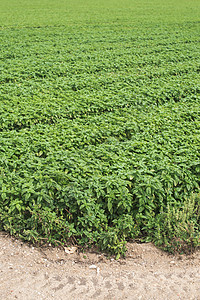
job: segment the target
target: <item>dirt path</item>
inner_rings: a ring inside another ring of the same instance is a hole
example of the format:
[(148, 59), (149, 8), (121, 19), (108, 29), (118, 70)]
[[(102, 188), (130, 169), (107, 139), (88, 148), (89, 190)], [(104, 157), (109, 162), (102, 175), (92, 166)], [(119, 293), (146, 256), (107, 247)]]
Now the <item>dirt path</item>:
[(134, 243), (128, 245), (128, 257), (124, 260), (122, 259), (118, 261), (105, 259), (105, 256), (93, 253), (80, 253), (67, 254), (64, 250), (52, 248), (35, 248), (5, 235), (1, 232), (0, 237), (0, 300), (13, 299), (27, 300), (48, 299), (63, 300), (72, 299), (167, 299), (200, 299), (200, 251), (190, 256), (174, 256), (168, 255), (157, 249), (152, 244), (138, 244)]

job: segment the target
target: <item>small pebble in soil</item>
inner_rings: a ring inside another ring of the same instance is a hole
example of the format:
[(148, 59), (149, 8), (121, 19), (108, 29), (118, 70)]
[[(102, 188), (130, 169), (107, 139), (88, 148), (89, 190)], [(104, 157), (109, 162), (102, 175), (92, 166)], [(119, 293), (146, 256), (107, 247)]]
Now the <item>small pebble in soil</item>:
[(98, 267), (95, 265), (91, 265), (90, 264), (89, 269), (96, 269)]

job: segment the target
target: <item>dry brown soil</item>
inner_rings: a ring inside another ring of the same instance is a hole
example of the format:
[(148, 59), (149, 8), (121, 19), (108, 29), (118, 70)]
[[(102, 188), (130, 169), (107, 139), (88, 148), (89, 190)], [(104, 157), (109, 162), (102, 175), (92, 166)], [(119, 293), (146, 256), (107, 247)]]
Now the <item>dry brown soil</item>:
[(10, 237), (0, 232), (0, 300), (15, 299), (25, 300), (52, 299), (58, 300), (77, 299), (144, 299), (200, 299), (200, 250), (193, 255), (187, 256), (182, 255), (176, 256), (172, 256), (157, 249), (151, 244), (138, 244), (136, 243), (128, 244), (128, 251), (126, 259), (120, 259), (117, 261), (113, 259), (108, 259), (105, 255), (92, 252), (81, 253), (77, 250), (72, 254), (68, 254), (62, 249), (50, 247), (37, 248)]

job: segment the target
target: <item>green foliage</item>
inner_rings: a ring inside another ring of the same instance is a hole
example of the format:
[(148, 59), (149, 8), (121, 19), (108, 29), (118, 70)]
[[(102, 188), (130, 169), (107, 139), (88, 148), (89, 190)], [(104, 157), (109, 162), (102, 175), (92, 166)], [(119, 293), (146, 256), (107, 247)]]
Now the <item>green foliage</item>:
[(189, 198), (185, 200), (182, 207), (175, 207), (169, 204), (168, 204), (166, 212), (161, 215), (162, 216), (157, 217), (157, 221), (154, 226), (155, 226), (155, 230), (153, 234), (153, 239), (156, 245), (161, 247), (170, 252), (177, 252), (181, 253), (185, 252), (188, 253), (192, 251), (199, 246), (200, 242), (200, 194), (194, 194)]
[(1, 14), (0, 43), (0, 212), (0, 229), (34, 242), (67, 243), (71, 242), (86, 245), (96, 244), (103, 250), (115, 254), (117, 258), (125, 253), (127, 240), (134, 239), (153, 242), (158, 246), (170, 251), (191, 251), (199, 246), (199, 236), (200, 136), (199, 33), (199, 1), (173, 1), (173, 5), (156, 0), (149, 3), (137, 0), (121, 2), (115, 0), (94, 2), (87, 0), (83, 3), (79, 1), (48, 1), (49, 9), (43, 14), (47, 1), (43, 0), (32, 5), (29, 0), (18, 2), (12, 0), (5, 3), (5, 8)]

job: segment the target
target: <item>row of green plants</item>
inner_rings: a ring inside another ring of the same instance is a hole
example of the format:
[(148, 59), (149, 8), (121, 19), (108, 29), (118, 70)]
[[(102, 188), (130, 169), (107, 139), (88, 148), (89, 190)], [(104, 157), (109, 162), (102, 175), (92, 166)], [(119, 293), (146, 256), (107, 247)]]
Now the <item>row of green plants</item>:
[[(192, 110), (188, 119), (184, 112), (173, 106), (174, 111), (170, 108), (160, 109), (160, 119), (157, 111), (154, 115), (146, 112), (138, 125), (136, 117), (127, 121), (127, 111), (124, 117), (113, 114), (110, 118), (110, 124), (105, 122), (105, 117), (92, 119), (90, 125), (84, 126), (72, 121), (74, 131), (68, 131), (62, 123), (50, 128), (38, 125), (31, 130), (11, 131), (2, 133), (1, 146), (1, 218), (2, 228), (27, 240), (36, 241), (48, 241), (52, 243), (76, 241), (81, 244), (97, 244), (101, 249), (110, 251), (118, 256), (125, 253), (125, 240), (130, 239), (141, 239), (145, 241), (152, 241), (168, 250), (184, 250), (197, 247), (199, 242), (199, 183), (200, 177), (199, 148), (198, 123), (191, 120)], [(174, 229), (178, 222), (183, 222), (179, 229)], [(93, 130), (89, 130), (94, 123)]]
[[(154, 12), (158, 10), (157, 1), (152, 1), (152, 16), (146, 8), (146, 3), (134, 0), (132, 4), (126, 2), (127, 8), (131, 5), (133, 17), (129, 9), (122, 7), (115, 11), (116, 21), (112, 12), (106, 11), (106, 16), (110, 15), (114, 23), (107, 19), (99, 23), (101, 6), (87, 22), (80, 17), (78, 22), (73, 18), (61, 25), (58, 17), (56, 25), (49, 20), (49, 26), (35, 26), (11, 24), (0, 29), (0, 229), (27, 241), (60, 245), (78, 244), (82, 246), (97, 246), (103, 251), (115, 254), (117, 258), (126, 253), (126, 241), (154, 242), (157, 246), (170, 252), (189, 253), (200, 246), (200, 118), (199, 53), (198, 32), (199, 24), (196, 20), (194, 6), (191, 2), (190, 18), (187, 22), (177, 17), (176, 22), (171, 15), (165, 16), (156, 23)], [(142, 18), (135, 13), (142, 7)], [(94, 11), (92, 3), (87, 0), (89, 7)], [(44, 2), (35, 6), (41, 8)], [(30, 12), (26, 15), (30, 22)]]

